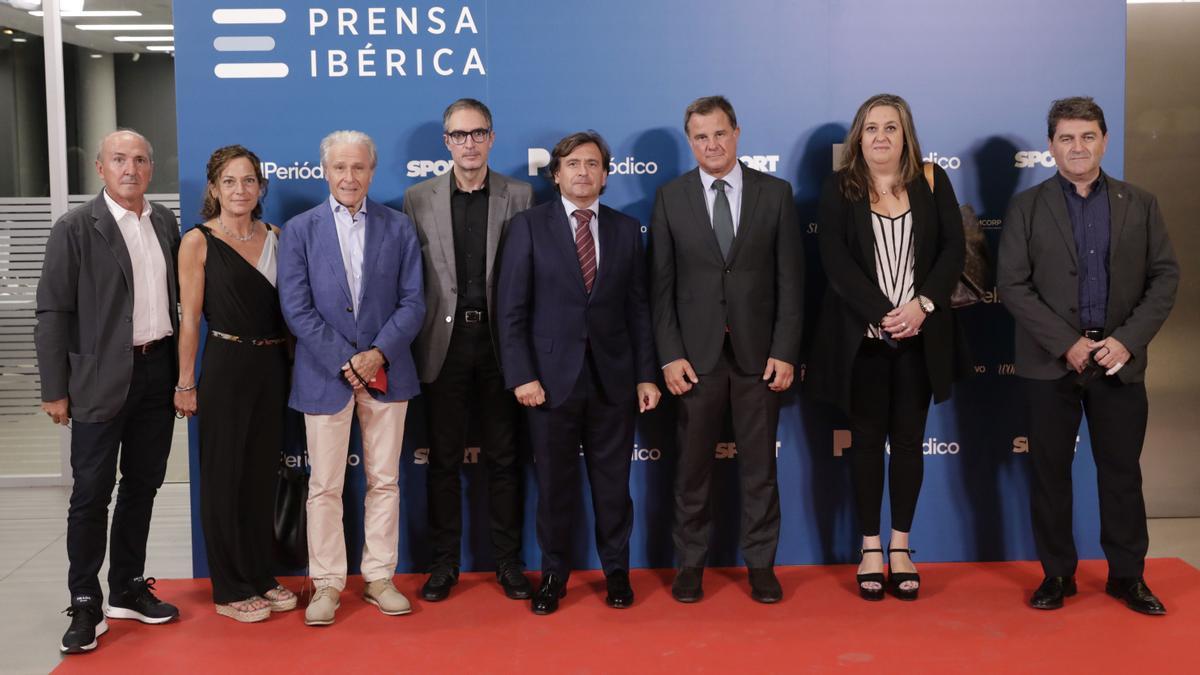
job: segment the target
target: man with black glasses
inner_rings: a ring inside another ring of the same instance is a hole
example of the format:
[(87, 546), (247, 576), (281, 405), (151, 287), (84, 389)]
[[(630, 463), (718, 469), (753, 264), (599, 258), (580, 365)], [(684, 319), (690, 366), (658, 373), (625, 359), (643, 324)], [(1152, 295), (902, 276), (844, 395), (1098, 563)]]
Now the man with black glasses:
[[(426, 401), (429, 446), (427, 485), (432, 567), (421, 597), (431, 602), (445, 599), (457, 581), (460, 567), (462, 522), (460, 469), (463, 463), (468, 425), (473, 420), (480, 437), (482, 462), (487, 468), (492, 551), (499, 581), (509, 599), (529, 599), (532, 589), (522, 570), (520, 556), (522, 521), (520, 478), (516, 441), (518, 406), (513, 394), (505, 389), (497, 357), (495, 332), (489, 319), (493, 309), (496, 253), (505, 228), (513, 215), (533, 205), (532, 186), (490, 171), (487, 160), (495, 138), (490, 110), (483, 102), (465, 97), (450, 104), (443, 115), (443, 140), (452, 157), (452, 171), (410, 187), (404, 195), (403, 211), (416, 223), (424, 262), (426, 314), (414, 351)], [(477, 408), (479, 418), (471, 420), (468, 413)]]

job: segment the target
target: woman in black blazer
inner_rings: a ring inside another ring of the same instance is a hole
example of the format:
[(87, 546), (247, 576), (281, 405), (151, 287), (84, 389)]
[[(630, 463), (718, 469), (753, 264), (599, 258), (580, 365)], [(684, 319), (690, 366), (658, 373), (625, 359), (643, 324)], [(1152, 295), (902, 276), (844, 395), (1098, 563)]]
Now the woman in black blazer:
[[(852, 437), (851, 459), (857, 508), (863, 536), (862, 557), (858, 577), (861, 596), (869, 600), (882, 600), (885, 587), (899, 599), (916, 600), (920, 584), (907, 542), (923, 474), (923, 439), (930, 398), (940, 403), (949, 397), (951, 384), (970, 367), (949, 301), (964, 266), (964, 242), (960, 212), (951, 182), (939, 166), (924, 166), (909, 107), (899, 96), (882, 94), (871, 97), (859, 108), (845, 142), (840, 169), (825, 183), (819, 208), (819, 246), (829, 280), (807, 373), (808, 387), (815, 395), (837, 404), (849, 417)], [(880, 529), (880, 512), (884, 483), (884, 449), (890, 440), (889, 476), (892, 528), (888, 551), (890, 574), (885, 585)]]

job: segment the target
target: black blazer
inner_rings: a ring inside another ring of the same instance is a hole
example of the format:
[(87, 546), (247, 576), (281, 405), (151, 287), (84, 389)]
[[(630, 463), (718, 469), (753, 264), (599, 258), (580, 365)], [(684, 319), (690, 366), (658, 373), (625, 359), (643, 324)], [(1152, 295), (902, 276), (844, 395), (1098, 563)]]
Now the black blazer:
[(496, 301), (501, 364), (506, 387), (511, 389), (537, 379), (546, 392), (547, 407), (555, 407), (567, 400), (585, 363), (586, 348), (590, 345), (601, 387), (610, 402), (619, 403), (626, 396), (632, 411), (638, 382), (655, 382), (658, 370), (653, 361), (654, 349), (646, 291), (645, 264), (640, 223), (635, 219), (601, 204), (598, 215), (599, 265), (590, 295), (586, 290), (563, 201), (556, 196), (551, 201), (519, 213), (511, 219), (500, 249)]
[[(829, 280), (806, 373), (806, 387), (813, 394), (838, 405), (847, 414), (850, 408), (852, 367), (868, 324), (878, 324), (894, 306), (879, 288), (875, 265), (874, 237), (867, 198), (851, 203), (841, 193), (837, 172), (825, 181), (820, 202), (818, 239), (823, 266)], [(949, 398), (952, 383), (969, 372), (970, 358), (949, 299), (964, 269), (965, 249), (961, 215), (953, 187), (944, 171), (934, 164), (935, 185), (932, 194), (923, 173), (907, 185), (914, 232), (916, 294), (930, 298), (937, 308), (924, 321), (921, 332), (926, 364), (935, 401), (940, 402)]]
[[(1065, 194), (1055, 177), (1014, 196), (1004, 220), (997, 271), (999, 297), (1016, 320), (1015, 361), (1017, 375), (1035, 379), (1056, 379), (1071, 372), (1062, 356), (1079, 338), (1077, 255)], [(1133, 358), (1116, 374), (1123, 383), (1142, 382), (1145, 376), (1148, 344), (1163, 324), (1173, 305), (1179, 280), (1179, 267), (1154, 195), (1106, 175), (1111, 221), (1109, 288), (1105, 334), (1117, 338), (1130, 352)]]
[[(38, 357), (42, 401), (53, 401), (68, 398), (71, 418), (83, 422), (103, 422), (115, 417), (125, 403), (133, 371), (132, 333), (133, 295), (132, 266), (124, 240), (102, 194), (62, 216), (51, 229), (37, 292), (35, 343)], [(174, 333), (178, 334), (178, 293), (176, 264), (180, 238), (178, 223), (173, 213), (162, 205), (151, 203), (150, 219), (165, 259), (168, 294), (168, 310)], [(178, 353), (172, 348), (174, 363)]]
[(698, 169), (694, 169), (658, 188), (651, 225), (652, 260), (651, 293), (659, 366), (686, 357), (698, 373), (708, 372), (716, 365), (724, 340), (727, 325), (737, 364), (744, 373), (763, 372), (768, 357), (797, 365), (801, 343), (803, 290), (803, 244), (790, 183), (742, 165), (743, 189), (739, 226), (727, 261), (723, 259), (709, 218)]

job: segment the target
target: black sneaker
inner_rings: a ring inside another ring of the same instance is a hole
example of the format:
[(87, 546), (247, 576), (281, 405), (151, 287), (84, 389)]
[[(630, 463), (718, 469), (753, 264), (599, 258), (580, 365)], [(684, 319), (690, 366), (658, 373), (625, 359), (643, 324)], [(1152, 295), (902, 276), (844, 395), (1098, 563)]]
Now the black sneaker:
[(70, 626), (63, 637), (60, 646), (61, 652), (71, 654), (83, 653), (95, 649), (98, 644), (98, 636), (104, 634), (108, 629), (101, 608), (99, 600), (88, 596), (80, 596), (72, 599), (72, 605), (63, 612), (72, 618)]
[(112, 593), (105, 611), (106, 617), (117, 619), (132, 619), (149, 624), (158, 624), (165, 623), (179, 617), (179, 611), (175, 606), (157, 599), (152, 592), (156, 581), (154, 577), (146, 578), (139, 577), (129, 583), (124, 593), (120, 593), (113, 589), (109, 589)]

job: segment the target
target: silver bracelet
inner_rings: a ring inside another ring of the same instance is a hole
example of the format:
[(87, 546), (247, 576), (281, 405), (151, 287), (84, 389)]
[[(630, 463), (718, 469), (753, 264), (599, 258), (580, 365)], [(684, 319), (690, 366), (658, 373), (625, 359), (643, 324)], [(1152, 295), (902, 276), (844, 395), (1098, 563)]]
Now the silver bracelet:
[(194, 384), (186, 387), (181, 387), (177, 385), (174, 387), (174, 391), (178, 393), (183, 392), (191, 391), (196, 389), (198, 385)]

